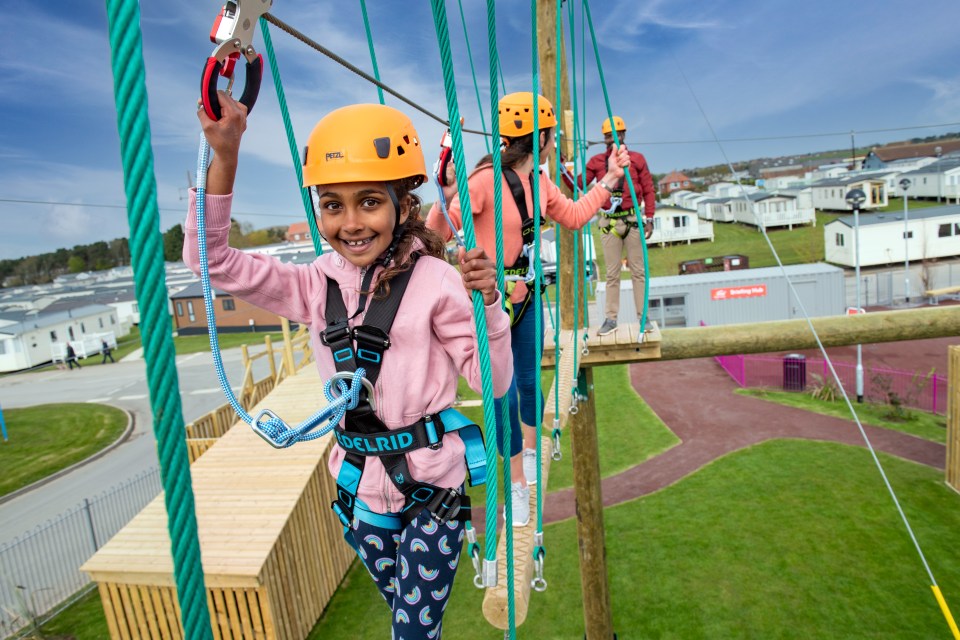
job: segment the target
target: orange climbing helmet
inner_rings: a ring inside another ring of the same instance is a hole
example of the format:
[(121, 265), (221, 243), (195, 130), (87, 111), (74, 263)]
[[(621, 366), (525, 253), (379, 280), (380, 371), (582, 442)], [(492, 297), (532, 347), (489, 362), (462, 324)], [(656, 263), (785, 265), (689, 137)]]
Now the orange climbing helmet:
[(610, 134), (614, 128), (617, 132), (626, 131), (627, 127), (623, 119), (618, 116), (613, 116), (613, 127), (611, 129), (610, 118), (604, 119), (602, 126), (602, 134)]
[[(501, 136), (513, 138), (533, 133), (533, 113), (532, 109), (534, 93), (530, 92), (517, 92), (504, 96), (499, 102), (499, 131)], [(539, 110), (538, 125), (541, 130), (555, 126), (558, 121), (552, 104), (544, 97), (537, 95), (537, 106)]]
[(418, 186), (427, 180), (424, 156), (418, 135), (410, 118), (395, 108), (377, 104), (356, 104), (334, 110), (319, 121), (310, 134), (304, 156), (303, 186), (356, 182), (384, 182), (413, 177), (419, 178)]

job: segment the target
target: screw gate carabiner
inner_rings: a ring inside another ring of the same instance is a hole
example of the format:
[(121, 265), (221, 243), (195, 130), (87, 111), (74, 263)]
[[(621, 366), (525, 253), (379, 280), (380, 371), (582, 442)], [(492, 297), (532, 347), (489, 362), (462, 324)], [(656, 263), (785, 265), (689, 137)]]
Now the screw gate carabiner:
[[(552, 434), (552, 452), (551, 456), (554, 461), (558, 461), (562, 459), (561, 440), (561, 432), (559, 428), (555, 427)], [(554, 419), (554, 424), (556, 425), (560, 422)]]
[(273, 0), (227, 0), (216, 19), (209, 37), (217, 46), (207, 60), (203, 70), (201, 84), (201, 103), (206, 114), (214, 120), (219, 120), (221, 112), (217, 95), (218, 77), (223, 76), (228, 78), (228, 94), (232, 89), (234, 78), (234, 67), (242, 54), (246, 60), (246, 83), (239, 101), (247, 107), (249, 114), (255, 104), (259, 93), (263, 69), (263, 60), (252, 45), (254, 30), (261, 16), (267, 13), (271, 7)]
[(466, 536), (468, 544), (468, 552), (471, 557), (475, 571), (475, 575), (473, 579), (474, 586), (480, 589), (484, 588), (480, 550), (477, 540), (476, 531), (472, 526), (466, 527)]

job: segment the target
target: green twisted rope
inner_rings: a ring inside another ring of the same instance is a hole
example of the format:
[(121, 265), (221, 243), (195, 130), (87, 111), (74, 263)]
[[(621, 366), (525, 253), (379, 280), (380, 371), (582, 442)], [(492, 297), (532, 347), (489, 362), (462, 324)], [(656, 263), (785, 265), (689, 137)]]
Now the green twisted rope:
[[(368, 46), (371, 58), (374, 76), (378, 83), (380, 82), (380, 78), (376, 54), (366, 7), (365, 0), (360, 0), (362, 14)], [(382, 87), (378, 84), (377, 87), (379, 102), (381, 105), (385, 105), (384, 95)]]
[[(601, 63), (598, 45), (589, 6), (588, 0), (583, 0), (583, 7), (590, 32), (601, 85), (603, 92), (607, 116), (612, 124), (613, 117), (609, 95), (604, 78), (603, 68)], [(648, 253), (645, 239), (641, 230), (644, 265), (646, 276), (644, 283), (644, 299), (643, 310), (640, 322), (640, 331), (643, 332), (646, 322), (648, 310), (649, 287), (650, 285)], [(635, 188), (630, 172), (626, 169), (625, 176), (634, 206), (639, 207), (640, 203), (637, 199)], [(620, 147), (619, 137), (614, 134), (613, 139), (618, 151)]]
[(315, 252), (318, 256), (323, 253), (321, 237), (313, 210), (309, 189), (303, 187), (303, 180), (301, 160), (284, 91), (282, 84), (267, 20), (261, 17), (259, 22), (265, 45), (265, 49), (276, 91), (297, 181), (297, 187), (300, 193), (306, 215), (308, 225)]
[[(436, 33), (440, 50), (448, 113), (453, 147), (457, 151), (453, 153), (466, 249), (476, 248), (476, 241), (468, 186), (468, 179), (463, 150), (462, 129), (453, 74), (453, 67), (444, 0), (431, 0), (431, 4)], [(472, 294), (482, 377), (482, 399), (485, 422), (488, 426), (495, 422), (491, 419), (495, 414), (489, 348), (486, 338), (487, 330), (482, 295), (476, 290)], [(486, 489), (487, 499), (487, 523), (492, 511), (494, 518), (494, 527), (487, 529), (485, 534), (486, 556), (489, 561), (496, 557), (495, 523), (497, 483), (495, 474), (488, 473)], [(486, 430), (487, 469), (496, 469), (496, 448), (491, 429)]]
[[(494, 216), (497, 275), (497, 285), (505, 305), (508, 301), (504, 269), (502, 210), (503, 198), (503, 182), (501, 148), (499, 144), (493, 144), (492, 161), (494, 176)], [(497, 73), (501, 73), (496, 34), (496, 16), (494, 0), (487, 0), (487, 24), (491, 122), (491, 131), (499, 133), (499, 97), (497, 89)], [(503, 426), (501, 440), (501, 450), (507, 453), (502, 457), (502, 469), (504, 489), (504, 522), (512, 522), (512, 479), (510, 459), (511, 424), (509, 414), (509, 403), (505, 397), (501, 402), (500, 421)], [(510, 638), (515, 637), (515, 599), (513, 590), (514, 572), (513, 530), (511, 526), (505, 526), (507, 561), (508, 615)], [(497, 499), (496, 492), (488, 492), (486, 512), (487, 532), (496, 531), (496, 513)], [(488, 429), (488, 464), (496, 464), (496, 446), (492, 436), (496, 429)], [(487, 558), (493, 563), (496, 555), (496, 537), (487, 539)]]
[(167, 513), (176, 584), (185, 635), (192, 640), (212, 639), (198, 536), (174, 351), (167, 308), (163, 255), (150, 136), (139, 4), (122, 0), (106, 0), (112, 66), (130, 232), (130, 245), (138, 302), (142, 318), (144, 354)]

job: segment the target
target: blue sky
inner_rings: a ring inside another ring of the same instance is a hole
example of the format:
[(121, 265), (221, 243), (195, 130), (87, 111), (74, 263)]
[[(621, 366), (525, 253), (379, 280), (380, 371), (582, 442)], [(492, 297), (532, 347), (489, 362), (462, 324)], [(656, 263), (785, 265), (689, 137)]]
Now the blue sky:
[[(955, 32), (960, 6), (953, 0), (848, 2), (641, 0), (595, 0), (591, 5), (614, 111), (628, 122), (629, 136), (657, 172), (724, 162), (716, 143), (679, 143), (711, 139), (711, 124), (731, 160), (849, 147), (852, 129), (859, 145), (958, 131), (960, 125), (887, 132), (868, 131), (960, 122), (960, 42)], [(125, 205), (104, 2), (55, 0), (28, 3), (0, 0), (4, 16), (0, 54), (0, 259), (10, 259), (127, 235), (127, 219)], [(199, 126), (194, 113), (202, 66), (213, 47), (207, 37), (219, 4), (209, 0), (165, 0), (142, 3), (142, 27), (161, 232), (182, 221), (187, 173), (195, 173)], [(235, 202), (236, 218), (260, 228), (304, 219), (273, 84), (267, 76), (245, 139)], [(446, 114), (438, 49), (428, 1), (366, 0), (383, 81), (436, 114)], [(313, 124), (329, 110), (354, 102), (377, 102), (376, 88), (275, 28), (272, 35), (298, 142), (301, 148)], [(275, 0), (272, 13), (363, 69), (371, 70), (359, 3), (324, 0)], [(531, 79), (530, 3), (511, 0), (498, 2), (499, 53), (508, 91), (529, 90)], [(456, 1), (447, 0), (461, 106), (468, 128), (481, 125)], [(485, 2), (462, 0), (486, 112), (488, 107)], [(587, 51), (587, 136), (598, 138), (604, 107), (592, 51)], [(443, 131), (442, 126), (389, 97), (387, 102), (411, 114), (430, 157)], [(466, 154), (470, 165), (486, 150), (479, 136), (467, 136)], [(806, 136), (825, 132), (839, 135), (739, 142), (740, 138)], [(258, 32), (255, 47), (264, 49)]]

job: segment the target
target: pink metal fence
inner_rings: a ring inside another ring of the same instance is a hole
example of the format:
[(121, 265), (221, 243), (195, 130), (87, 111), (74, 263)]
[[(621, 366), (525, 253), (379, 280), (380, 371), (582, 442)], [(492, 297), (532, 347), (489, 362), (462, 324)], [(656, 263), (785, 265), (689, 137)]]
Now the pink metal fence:
[[(742, 387), (768, 387), (796, 391), (807, 390), (818, 384), (817, 375), (821, 381), (832, 380), (832, 375), (825, 360), (819, 358), (789, 359), (781, 357), (746, 355), (716, 356), (717, 363)], [(863, 376), (865, 401), (883, 403), (888, 402), (890, 394), (896, 394), (904, 406), (939, 414), (945, 414), (947, 405), (947, 376), (934, 373), (928, 377), (926, 372), (913, 372), (875, 367), (864, 366)], [(856, 364), (834, 361), (833, 366), (848, 396), (856, 398)]]

